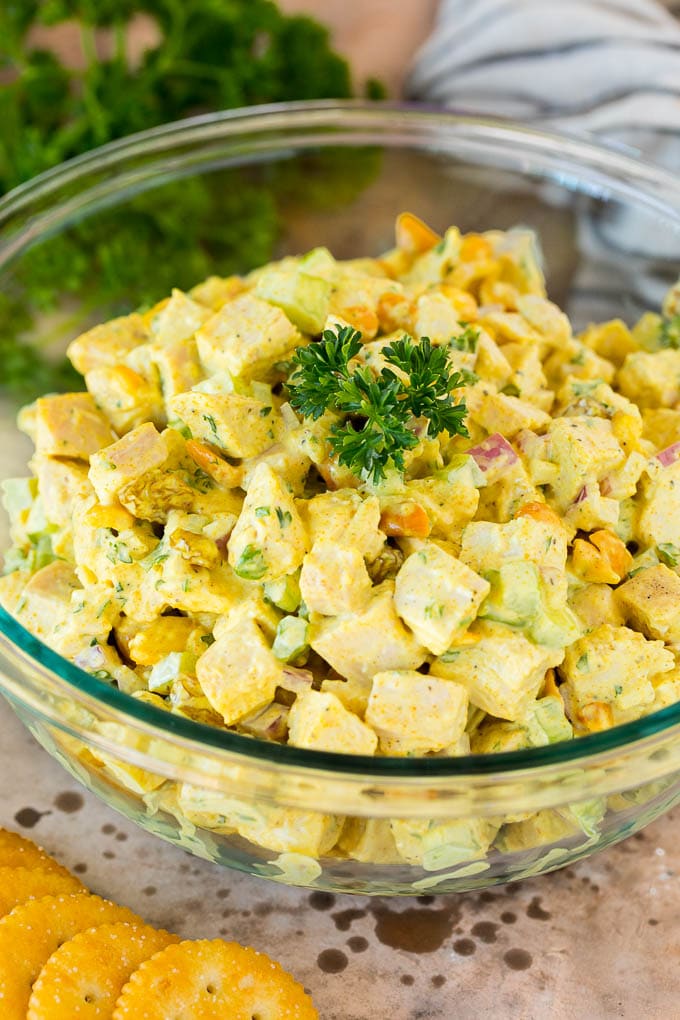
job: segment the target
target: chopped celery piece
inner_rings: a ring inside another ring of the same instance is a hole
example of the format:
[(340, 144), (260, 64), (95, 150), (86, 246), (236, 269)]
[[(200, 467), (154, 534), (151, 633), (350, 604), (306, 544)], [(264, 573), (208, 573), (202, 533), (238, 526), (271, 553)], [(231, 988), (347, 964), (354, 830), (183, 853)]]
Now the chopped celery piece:
[(267, 599), (276, 606), (286, 612), (294, 612), (300, 604), (301, 597), (299, 583), (299, 572), (285, 576), (274, 581), (264, 583), (264, 592)]
[(292, 662), (298, 660), (308, 649), (308, 622), (295, 616), (286, 616), (279, 622), (272, 648), (273, 654), (279, 659), (285, 662)]

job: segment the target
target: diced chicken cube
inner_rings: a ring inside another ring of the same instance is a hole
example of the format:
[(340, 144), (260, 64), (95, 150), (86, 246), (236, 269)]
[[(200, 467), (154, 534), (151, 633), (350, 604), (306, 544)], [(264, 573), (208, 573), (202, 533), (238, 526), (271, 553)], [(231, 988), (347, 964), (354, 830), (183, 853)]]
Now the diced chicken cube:
[(654, 689), (650, 678), (675, 668), (674, 654), (663, 647), (662, 641), (649, 641), (640, 634), (626, 627), (603, 624), (568, 647), (560, 671), (565, 681), (560, 690), (566, 702), (568, 714), (575, 724), (584, 723), (589, 706), (595, 704), (609, 706), (613, 723), (623, 722), (640, 714), (640, 709), (654, 701)]
[(590, 583), (574, 591), (569, 598), (569, 604), (587, 630), (592, 630), (604, 623), (609, 623), (617, 626), (626, 623), (616, 596), (616, 592), (609, 584), (601, 583)]
[(234, 275), (227, 277), (221, 277), (213, 275), (195, 286), (190, 290), (189, 295), (192, 299), (215, 311), (244, 291), (245, 283), (241, 277)]
[(234, 393), (224, 394), (214, 394), (192, 391), (180, 394), (170, 399), (169, 406), (173, 416), (181, 419), (190, 429), (195, 439), (209, 443), (222, 449), (230, 456), (237, 458), (248, 458), (256, 456), (275, 443), (280, 430), (280, 416), (273, 407), (253, 398)]
[(35, 441), (37, 454), (85, 460), (115, 439), (111, 426), (97, 406), (94, 397), (88, 393), (66, 393), (37, 399), (35, 406)]
[(94, 327), (73, 340), (69, 346), (67, 354), (77, 371), (84, 375), (94, 369), (107, 366), (112, 367), (123, 361), (127, 354), (150, 338), (143, 316), (137, 313), (132, 314), (114, 319)]
[(339, 843), (339, 847), (354, 860), (374, 864), (380, 863), (391, 864), (397, 864), (402, 860), (397, 850), (391, 828), (389, 819), (375, 818), (376, 819), (348, 818)]
[(432, 525), (432, 536), (452, 540), (458, 537), (462, 528), (475, 516), (479, 503), (479, 490), (474, 483), (471, 467), (464, 465), (460, 469), (450, 470), (446, 478), (433, 477), (409, 480), (405, 487), (405, 494), (416, 501), (425, 509)]
[(616, 590), (616, 598), (629, 624), (649, 638), (658, 639), (671, 644), (680, 643), (680, 577), (663, 563), (638, 572)]
[(554, 495), (559, 509), (563, 512), (573, 503), (585, 485), (598, 481), (622, 465), (625, 459), (624, 451), (612, 431), (611, 422), (600, 417), (571, 417), (555, 418), (548, 427), (550, 459), (561, 468), (553, 487)]
[(290, 574), (300, 566), (309, 547), (307, 530), (301, 519), (292, 496), (281, 477), (276, 474), (268, 464), (260, 463), (253, 474), (241, 513), (229, 540), (229, 563), (239, 576), (251, 580), (274, 580), (283, 575)]
[(643, 438), (651, 442), (656, 450), (665, 449), (680, 440), (680, 409), (658, 408), (660, 409), (645, 409), (642, 414), (643, 426)]
[(485, 521), (476, 521), (469, 524), (463, 532), (460, 560), (479, 574), (499, 569), (506, 563), (522, 560), (534, 563), (546, 581), (555, 589), (566, 588), (566, 566), (568, 535), (565, 529), (548, 520), (524, 516), (502, 524)]
[(452, 336), (457, 336), (461, 331), (458, 311), (448, 299), (444, 293), (424, 293), (417, 301), (414, 328), (415, 334), (420, 337), (429, 337), (434, 344), (446, 344)]
[(553, 395), (551, 391), (547, 390), (547, 382), (539, 352), (539, 348), (519, 343), (511, 343), (503, 346), (502, 353), (509, 363), (512, 369), (509, 382), (518, 388), (520, 398), (534, 402), (544, 410), (549, 411), (552, 403)]
[(378, 740), (373, 730), (354, 714), (346, 709), (342, 702), (333, 694), (310, 690), (298, 695), (290, 711), (288, 719), (289, 731), (288, 742), (293, 746), (349, 754), (373, 755), (376, 749)]
[(626, 324), (620, 319), (614, 319), (602, 323), (592, 324), (580, 335), (579, 339), (599, 355), (619, 366), (627, 355), (636, 351), (637, 345), (635, 340)]
[(146, 378), (126, 365), (121, 364), (116, 366), (105, 366), (91, 370), (86, 374), (85, 379), (88, 389), (113, 426), (119, 436), (146, 422), (152, 421), (161, 427), (165, 421), (165, 414), (160, 387), (155, 379)]
[(223, 632), (199, 659), (196, 665), (197, 678), (207, 699), (229, 726), (270, 703), (283, 676), (283, 664), (276, 659), (258, 626), (252, 621), (241, 620), (236, 626)]
[(71, 594), (80, 586), (73, 567), (64, 561), (55, 560), (32, 575), (23, 589), (19, 602), (10, 610), (29, 631), (41, 639), (46, 641), (57, 626), (64, 623), (71, 611)]
[(478, 620), (471, 631), (478, 637), (477, 643), (452, 649), (432, 663), (429, 674), (458, 682), (467, 689), (471, 703), (498, 718), (513, 721), (521, 719), (543, 683), (546, 670), (559, 664), (565, 655), (563, 649), (539, 646), (530, 641), (520, 632), (504, 625)]
[(357, 548), (339, 546), (334, 543), (318, 541), (304, 558), (300, 578), (300, 587), (303, 600), (310, 611), (329, 616), (360, 612), (369, 597), (372, 585), (363, 557)]
[(477, 375), (484, 379), (494, 383), (500, 387), (504, 386), (509, 380), (513, 370), (504, 352), (489, 335), (485, 330), (479, 330), (476, 352), (476, 358), (474, 367)]
[(217, 490), (210, 478), (202, 489), (193, 481), (188, 464), (196, 471), (195, 465), (186, 456), (185, 441), (175, 429), (167, 429), (159, 434), (151, 423), (146, 423), (128, 433), (118, 441), (92, 457), (89, 477), (101, 502), (105, 504), (118, 501), (135, 516), (144, 520), (164, 522), (172, 509), (209, 513), (209, 508), (200, 506), (203, 500), (208, 501), (212, 493), (220, 497), (211, 510), (230, 511), (234, 502), (230, 493)]
[(680, 399), (680, 350), (666, 349), (654, 352), (640, 351), (627, 355), (617, 377), (618, 389), (641, 408), (673, 407)]
[(543, 810), (522, 821), (513, 822), (503, 827), (501, 847), (507, 852), (517, 852), (535, 847), (544, 847), (568, 839), (576, 834), (579, 830), (578, 826), (574, 820), (565, 817), (555, 810)]
[(196, 332), (212, 315), (211, 310), (194, 300), (179, 289), (174, 288), (171, 296), (151, 319), (150, 330), (153, 340), (160, 345), (173, 344), (190, 339)]
[(386, 535), (379, 529), (381, 512), (379, 500), (374, 495), (364, 499), (353, 489), (342, 489), (337, 491), (321, 493), (311, 499), (298, 502), (298, 509), (308, 527), (311, 542), (323, 541), (357, 549), (370, 563), (376, 558), (384, 546)]
[(439, 751), (457, 741), (463, 734), (467, 720), (468, 696), (466, 689), (457, 683), (409, 670), (379, 672), (374, 676), (366, 714), (366, 721), (378, 735), (381, 749), (385, 754), (400, 755), (419, 755)]
[(141, 350), (158, 372), (163, 396), (166, 402), (178, 394), (188, 392), (202, 380), (203, 372), (199, 362), (195, 340), (186, 340), (181, 342), (162, 344), (158, 343), (148, 344)]
[(246, 293), (228, 302), (197, 331), (196, 336), (199, 358), (208, 373), (227, 372), (237, 378), (251, 378), (260, 375), (302, 342), (300, 334), (279, 308)]
[(463, 563), (432, 543), (426, 543), (423, 548), (407, 557), (396, 577), (394, 602), (397, 612), (423, 645), (436, 655), (442, 655), (466, 629), (474, 619), (481, 603), (490, 590), (490, 584)]
[(658, 466), (641, 485), (640, 508), (637, 524), (637, 535), (645, 546), (668, 544), (680, 547), (680, 460), (663, 467)]
[(389, 581), (375, 588), (365, 608), (358, 614), (348, 614), (314, 622), (310, 627), (310, 645), (319, 654), (343, 677), (369, 684), (376, 672), (393, 669), (416, 669), (426, 660), (427, 652), (410, 631), (405, 628), (395, 610), (393, 597), (394, 585)]
[(401, 856), (407, 863), (421, 866), (429, 871), (435, 871), (484, 857), (499, 829), (498, 823), (491, 819), (479, 818), (446, 820), (413, 818), (404, 820), (396, 819), (390, 823), (397, 848)]
[[(138, 679), (124, 666), (115, 652), (107, 643), (110, 634), (121, 618), (122, 604), (117, 593), (106, 583), (94, 583), (85, 588), (70, 589), (70, 612), (59, 615), (49, 639), (50, 646), (62, 655), (72, 659), (78, 656), (78, 665), (93, 672), (97, 669), (107, 669), (108, 663), (118, 667), (128, 682)], [(138, 687), (144, 686), (140, 679)]]
[(73, 460), (65, 460), (37, 455), (32, 461), (32, 468), (38, 480), (39, 490), (47, 521), (58, 526), (66, 526), (70, 523), (75, 500), (85, 500), (94, 495), (93, 490), (88, 478), (88, 469), (85, 463)]
[(335, 320), (339, 317), (361, 331), (364, 341), (370, 340), (377, 334), (379, 325), (378, 308), (382, 297), (388, 293), (399, 293), (403, 290), (400, 283), (385, 277), (376, 277), (350, 272), (337, 274), (330, 297), (329, 308), (329, 318)]
[(200, 790), (200, 801), (195, 791), (190, 792), (181, 787), (181, 805), (190, 805), (195, 811), (198, 803), (203, 814), (222, 815), (220, 829), (227, 832), (235, 829), (242, 838), (251, 842), (259, 848), (265, 848), (278, 853), (298, 854), (316, 858), (328, 852), (336, 842), (341, 830), (343, 819), (339, 817), (267, 804), (261, 800), (256, 803), (252, 797), (246, 800), (228, 796), (222, 792)]
[(549, 424), (551, 420), (551, 416), (532, 403), (514, 396), (499, 393), (487, 395), (474, 415), (475, 421), (491, 434), (497, 432), (510, 439), (523, 429), (539, 430)]

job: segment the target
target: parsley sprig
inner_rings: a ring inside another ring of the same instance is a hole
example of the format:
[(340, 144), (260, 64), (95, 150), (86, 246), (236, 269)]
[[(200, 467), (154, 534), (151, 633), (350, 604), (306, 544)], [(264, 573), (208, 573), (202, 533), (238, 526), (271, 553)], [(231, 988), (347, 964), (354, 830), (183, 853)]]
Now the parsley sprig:
[(469, 378), (463, 373), (450, 370), (445, 349), (433, 346), (427, 336), (416, 343), (408, 337), (393, 342), (381, 352), (388, 363), (376, 377), (367, 366), (350, 367), (350, 363), (361, 351), (361, 333), (349, 327), (336, 327), (335, 331), (325, 329), (319, 341), (298, 350), (293, 358), (294, 371), (289, 381), (290, 404), (304, 416), (316, 421), (327, 410), (343, 415), (343, 421), (332, 426), (328, 442), (339, 462), (357, 474), (375, 482), (382, 480), (389, 462), (400, 471), (404, 471), (404, 453), (418, 445), (419, 439), (415, 429), (419, 419), (427, 419), (427, 433), (432, 436), (445, 432), (468, 436), (464, 420), (466, 410), (465, 401), (454, 402), (453, 392), (465, 385)]

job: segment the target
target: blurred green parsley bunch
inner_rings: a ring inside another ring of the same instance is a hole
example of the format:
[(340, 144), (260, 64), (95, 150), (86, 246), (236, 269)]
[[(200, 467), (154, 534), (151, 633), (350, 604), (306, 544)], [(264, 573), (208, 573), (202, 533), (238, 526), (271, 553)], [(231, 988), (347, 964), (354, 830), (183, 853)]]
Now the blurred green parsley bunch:
[[(285, 16), (271, 0), (2, 0), (0, 16), (0, 193), (75, 155), (125, 135), (200, 112), (265, 102), (351, 96), (348, 64), (331, 50), (326, 28), (306, 16)], [(9, 289), (0, 287), (0, 381), (21, 398), (77, 384), (67, 365), (50, 363), (27, 339), (37, 313), (51, 311), (69, 295), (86, 296), (90, 307), (121, 311), (159, 299), (173, 286), (188, 287), (211, 272), (227, 273), (246, 269), (269, 260), (278, 232), (276, 187), (291, 190), (290, 179), (259, 188), (235, 170), (164, 186), (135, 198), (126, 208), (125, 218), (106, 212), (27, 252)], [(78, 22), (85, 68), (67, 68), (53, 52), (29, 45), (31, 29), (71, 19)], [(150, 16), (158, 26), (160, 42), (132, 65), (127, 51), (126, 26), (135, 15)], [(329, 201), (341, 178), (341, 190), (363, 187), (368, 170), (341, 159), (338, 170), (328, 176)], [(95, 32), (108, 27), (113, 41), (111, 56), (99, 59)], [(380, 98), (380, 86), (369, 82), (367, 95)]]

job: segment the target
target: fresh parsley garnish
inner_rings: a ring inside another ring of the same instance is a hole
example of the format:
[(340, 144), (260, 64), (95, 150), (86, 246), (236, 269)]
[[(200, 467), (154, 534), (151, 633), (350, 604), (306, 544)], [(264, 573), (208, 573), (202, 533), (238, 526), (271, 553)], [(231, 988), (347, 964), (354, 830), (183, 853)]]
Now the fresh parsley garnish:
[(419, 439), (415, 431), (417, 419), (427, 419), (427, 433), (432, 436), (445, 432), (468, 436), (464, 420), (466, 409), (464, 401), (455, 402), (452, 393), (466, 384), (470, 376), (449, 369), (446, 348), (433, 346), (429, 338), (423, 338), (417, 343), (406, 337), (385, 347), (382, 353), (388, 363), (376, 378), (367, 366), (350, 367), (350, 363), (361, 350), (361, 333), (350, 327), (336, 327), (335, 331), (325, 329), (319, 341), (296, 351), (293, 361), (294, 371), (289, 381), (290, 404), (303, 415), (316, 420), (327, 410), (343, 415), (343, 422), (332, 425), (328, 443), (339, 462), (357, 474), (378, 483), (384, 476), (389, 462), (399, 471), (404, 471), (404, 452), (418, 445)]

